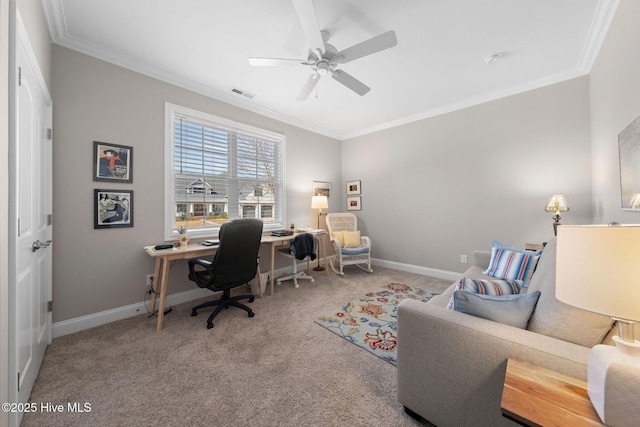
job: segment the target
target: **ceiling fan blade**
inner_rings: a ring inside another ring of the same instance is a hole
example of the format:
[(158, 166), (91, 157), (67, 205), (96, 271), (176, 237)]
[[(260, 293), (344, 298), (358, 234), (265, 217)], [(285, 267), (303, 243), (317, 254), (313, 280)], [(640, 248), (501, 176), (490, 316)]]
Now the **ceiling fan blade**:
[(267, 58), (250, 57), (248, 60), (251, 66), (290, 66), (309, 65), (306, 60), (295, 59), (273, 58)]
[(306, 100), (317, 84), (321, 76), (317, 73), (313, 73), (315, 74), (310, 75), (302, 89), (299, 94), (297, 98), (298, 101), (302, 101)]
[(389, 31), (362, 42), (337, 53), (338, 58), (336, 58), (336, 62), (341, 63), (346, 63), (365, 56), (393, 47), (397, 45), (397, 39), (394, 31)]
[(315, 52), (320, 51), (323, 55), (325, 51), (324, 44), (315, 8), (314, 9), (313, 0), (292, 0), (295, 9), (312, 51)]
[(359, 95), (362, 96), (369, 92), (370, 88), (349, 74), (341, 70), (331, 70), (332, 77), (339, 82)]

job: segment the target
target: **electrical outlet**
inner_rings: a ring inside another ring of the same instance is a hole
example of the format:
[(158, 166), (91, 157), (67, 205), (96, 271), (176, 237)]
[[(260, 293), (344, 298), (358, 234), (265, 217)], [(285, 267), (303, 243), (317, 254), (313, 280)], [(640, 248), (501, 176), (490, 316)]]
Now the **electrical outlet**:
[(467, 265), (468, 261), (467, 255), (463, 254), (460, 257), (460, 262)]
[(152, 287), (154, 278), (154, 275), (152, 274), (148, 274), (146, 277), (146, 283), (145, 287), (149, 288)]

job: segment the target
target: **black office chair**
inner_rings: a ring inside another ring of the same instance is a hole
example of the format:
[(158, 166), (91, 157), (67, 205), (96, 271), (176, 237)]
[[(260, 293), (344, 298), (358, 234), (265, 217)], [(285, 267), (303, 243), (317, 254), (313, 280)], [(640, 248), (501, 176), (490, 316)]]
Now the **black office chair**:
[(232, 288), (247, 284), (251, 279), (260, 277), (258, 260), (263, 226), (263, 222), (258, 219), (238, 219), (223, 224), (220, 229), (219, 236), (220, 243), (212, 262), (202, 259), (195, 259), (189, 260), (189, 279), (195, 282), (200, 288), (207, 288), (214, 292), (223, 291), (223, 296), (219, 299), (193, 307), (191, 315), (196, 316), (199, 309), (211, 306), (217, 306), (207, 320), (207, 329), (213, 328), (213, 318), (224, 308), (232, 306), (246, 310), (249, 317), (254, 317), (252, 309), (237, 301), (247, 298), (251, 304), (254, 300), (254, 295), (243, 295), (231, 297), (230, 292)]

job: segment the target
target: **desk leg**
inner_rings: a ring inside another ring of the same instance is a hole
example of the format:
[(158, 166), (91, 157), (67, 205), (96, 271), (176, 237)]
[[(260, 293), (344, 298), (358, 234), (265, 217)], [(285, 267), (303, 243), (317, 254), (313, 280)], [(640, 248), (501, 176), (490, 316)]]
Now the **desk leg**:
[(275, 242), (271, 242), (271, 254), (270, 285), (270, 296), (273, 296), (274, 292), (274, 285), (275, 257)]
[(163, 257), (156, 257), (154, 272), (154, 279), (152, 285), (151, 311), (151, 314), (154, 314), (156, 309), (156, 301), (158, 288), (158, 284), (161, 279), (160, 272)]
[(160, 298), (159, 307), (157, 315), (158, 316), (157, 323), (157, 331), (160, 331), (162, 329), (166, 298), (168, 281), (169, 267), (169, 263), (166, 259), (163, 264), (162, 271), (162, 275), (160, 285)]

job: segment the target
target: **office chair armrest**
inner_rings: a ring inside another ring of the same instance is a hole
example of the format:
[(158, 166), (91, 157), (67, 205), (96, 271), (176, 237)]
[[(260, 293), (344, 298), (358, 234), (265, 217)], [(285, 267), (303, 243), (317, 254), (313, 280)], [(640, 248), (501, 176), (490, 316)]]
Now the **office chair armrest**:
[(190, 259), (189, 261), (188, 259), (189, 270), (190, 274), (193, 274), (196, 270), (195, 266), (200, 266), (204, 268), (204, 269), (208, 269), (212, 266), (212, 262), (204, 259)]

